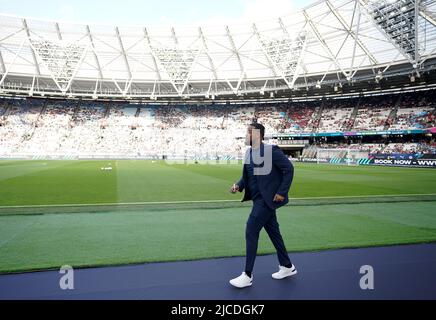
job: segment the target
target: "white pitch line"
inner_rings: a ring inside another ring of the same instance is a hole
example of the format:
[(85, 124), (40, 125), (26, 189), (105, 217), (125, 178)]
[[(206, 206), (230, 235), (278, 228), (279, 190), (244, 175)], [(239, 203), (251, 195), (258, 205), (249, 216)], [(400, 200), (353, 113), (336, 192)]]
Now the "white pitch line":
[(13, 206), (0, 206), (0, 209), (7, 208), (27, 208), (48, 207), (70, 207), (74, 206), (78, 207), (83, 206), (104, 206), (127, 205), (133, 205), (156, 204), (175, 204), (194, 203), (198, 203), (221, 202), (238, 202), (241, 200), (204, 200), (198, 201), (192, 200), (194, 201), (176, 201), (170, 202), (172, 201), (166, 202), (138, 202), (116, 203), (105, 203), (83, 204), (63, 204), (41, 205), (35, 205)]
[[(0, 209), (10, 209), (17, 208), (15, 209), (26, 208), (33, 208), (56, 207), (74, 207), (97, 206), (107, 206), (130, 205), (141, 205), (164, 204), (173, 204), (206, 203), (235, 202), (239, 202), (242, 200), (191, 200), (193, 201), (188, 201), (148, 202), (138, 202), (116, 203), (105, 203), (83, 204), (63, 204), (41, 205), (34, 205), (12, 206), (0, 206)], [(331, 199), (361, 198), (393, 197), (420, 196), (436, 196), (436, 193), (432, 193), (428, 194), (407, 194), (385, 195), (370, 195), (348, 196), (337, 196), (315, 197), (294, 198), (290, 198), (289, 201), (296, 200), (308, 200)]]

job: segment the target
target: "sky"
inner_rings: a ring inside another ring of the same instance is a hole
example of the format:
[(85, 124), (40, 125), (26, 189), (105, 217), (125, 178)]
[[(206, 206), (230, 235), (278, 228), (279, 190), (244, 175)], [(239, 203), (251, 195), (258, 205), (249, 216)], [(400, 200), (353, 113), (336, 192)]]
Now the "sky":
[(139, 25), (143, 26), (152, 25), (169, 25), (173, 26), (194, 25), (219, 25), (258, 21), (285, 15), (302, 8), (317, 0), (116, 0), (22, 0), (18, 1), (0, 0), (0, 13), (15, 15), (32, 18), (104, 25), (115, 25), (122, 26)]

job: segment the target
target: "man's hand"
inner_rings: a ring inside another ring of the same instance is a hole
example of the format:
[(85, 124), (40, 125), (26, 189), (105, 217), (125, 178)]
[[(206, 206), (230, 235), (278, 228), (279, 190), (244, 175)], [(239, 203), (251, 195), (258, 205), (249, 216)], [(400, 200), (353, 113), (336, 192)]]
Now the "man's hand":
[(285, 197), (281, 195), (277, 194), (276, 194), (273, 200), (273, 202), (283, 202), (285, 199)]
[(235, 194), (233, 193), (237, 193), (239, 190), (239, 186), (237, 184), (233, 184), (233, 185), (230, 190), (230, 193)]

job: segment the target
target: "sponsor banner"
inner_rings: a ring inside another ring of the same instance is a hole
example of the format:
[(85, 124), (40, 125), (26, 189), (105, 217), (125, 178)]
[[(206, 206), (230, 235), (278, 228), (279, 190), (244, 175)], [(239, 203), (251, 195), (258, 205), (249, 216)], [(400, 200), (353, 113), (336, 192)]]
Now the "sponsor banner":
[(369, 158), (380, 159), (391, 159), (398, 160), (396, 159), (407, 160), (430, 159), (435, 159), (436, 155), (434, 154), (370, 154)]
[(436, 168), (436, 159), (371, 159), (370, 164), (373, 165), (399, 166), (408, 166), (423, 167)]
[(419, 157), (417, 158), (420, 159), (436, 159), (436, 154), (424, 154)]
[(332, 158), (303, 158), (296, 161), (303, 162), (321, 163), (338, 164), (357, 164), (359, 159), (355, 159), (339, 158), (336, 157)]
[(338, 164), (342, 163), (345, 159), (343, 158), (331, 158), (329, 162), (333, 164)]
[(352, 131), (348, 132), (331, 132), (309, 133), (299, 133), (281, 134), (273, 135), (274, 138), (283, 137), (298, 137), (302, 138), (306, 137), (323, 137), (346, 136), (357, 136), (380, 135), (401, 135), (420, 134), (424, 134), (428, 132), (436, 133), (436, 127), (431, 129), (424, 129), (402, 130), (397, 130), (375, 131), (364, 131), (358, 132)]
[(321, 163), (329, 163), (329, 159), (325, 158), (303, 158), (299, 159), (292, 159), (300, 162), (304, 162)]
[(300, 162), (323, 163), (337, 164), (348, 165), (365, 165), (388, 166), (396, 166), (413, 167), (417, 167), (436, 168), (436, 159), (399, 159), (377, 158), (361, 158), (357, 159), (337, 158), (324, 158), (320, 159), (312, 158), (304, 158), (299, 160)]
[(370, 164), (370, 163), (372, 159), (366, 158), (361, 158), (363, 159), (359, 159), (357, 162), (357, 164), (362, 165), (366, 165)]
[(351, 132), (344, 132), (344, 136), (355, 136), (359, 133), (357, 132), (353, 132), (355, 131)]
[(376, 159), (392, 159), (397, 160), (395, 159), (409, 160), (421, 158), (419, 154), (370, 154), (370, 157)]
[(377, 133), (377, 131), (366, 131), (364, 132), (357, 132), (356, 135), (372, 135), (383, 134), (387, 134), (385, 133)]

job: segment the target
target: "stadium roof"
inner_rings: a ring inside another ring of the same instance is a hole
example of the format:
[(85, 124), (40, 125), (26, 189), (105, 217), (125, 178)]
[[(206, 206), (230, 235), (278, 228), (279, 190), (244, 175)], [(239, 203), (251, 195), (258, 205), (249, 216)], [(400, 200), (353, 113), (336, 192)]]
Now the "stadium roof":
[(213, 98), (226, 95), (243, 96), (258, 93), (289, 91), (326, 85), (339, 85), (371, 79), (377, 81), (389, 74), (419, 76), (436, 56), (436, 0), (322, 0), (294, 13), (273, 20), (261, 21), (250, 25), (185, 27), (181, 28), (103, 26), (74, 24), (57, 21), (42, 21), (0, 14), (0, 93), (53, 96), (133, 99), (137, 98), (154, 99), (162, 97), (200, 97)]

